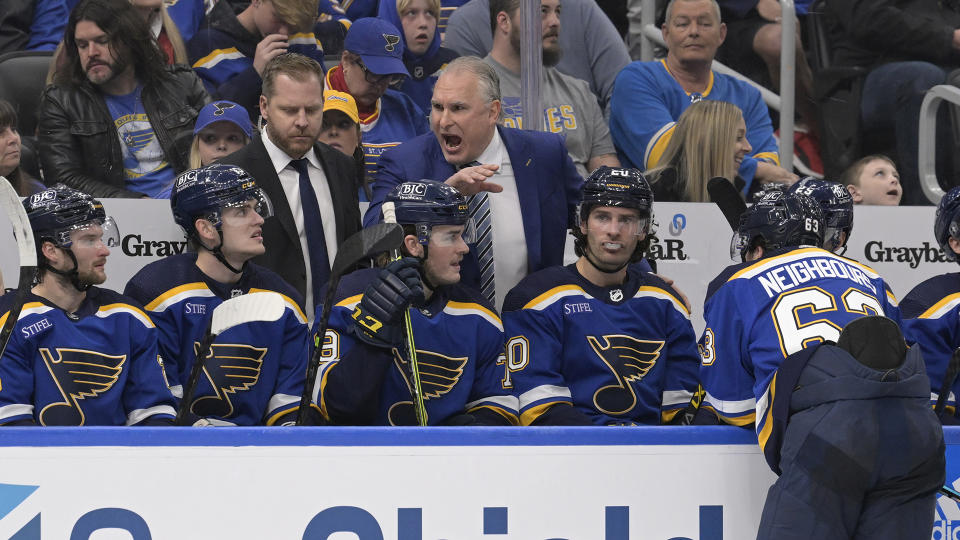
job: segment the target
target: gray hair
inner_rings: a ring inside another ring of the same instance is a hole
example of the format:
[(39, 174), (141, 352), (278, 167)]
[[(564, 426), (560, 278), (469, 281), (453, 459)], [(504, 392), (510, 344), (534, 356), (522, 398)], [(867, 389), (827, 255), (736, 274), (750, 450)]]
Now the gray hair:
[(466, 71), (476, 76), (481, 94), (486, 102), (501, 101), (500, 83), (499, 77), (494, 69), (480, 58), (476, 56), (461, 56), (449, 62), (441, 75), (445, 74)]
[[(695, 0), (669, 0), (666, 8), (665, 15), (665, 24), (669, 23), (672, 13), (672, 9), (675, 2), (680, 1), (697, 1)], [(715, 15), (718, 22), (722, 22), (720, 7), (717, 0), (709, 0), (712, 5), (713, 10)]]

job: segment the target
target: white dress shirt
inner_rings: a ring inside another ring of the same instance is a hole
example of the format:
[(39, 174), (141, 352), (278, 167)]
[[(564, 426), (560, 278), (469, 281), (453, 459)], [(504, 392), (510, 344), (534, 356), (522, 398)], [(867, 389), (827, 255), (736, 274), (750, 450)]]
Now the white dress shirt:
[(528, 274), (528, 256), (517, 185), (508, 153), (498, 131), (495, 130), (492, 140), (476, 160), (482, 164), (492, 164), (499, 165), (499, 170), (486, 181), (502, 185), (503, 192), (488, 194), (493, 232), (495, 303), (498, 310), (502, 308), (506, 294)]
[[(299, 186), (299, 173), (289, 164), (293, 159), (269, 139), (266, 128), (261, 131), (262, 141), (280, 181), (295, 223), (306, 269), (305, 305), (308, 316), (312, 319), (314, 311), (313, 300), (313, 288), (310, 257), (307, 244)], [(304, 157), (308, 160), (308, 169), (312, 186), (317, 196), (322, 219), (324, 236), (329, 263), (332, 265), (337, 253), (336, 221), (330, 188), (318, 157), (312, 147)]]

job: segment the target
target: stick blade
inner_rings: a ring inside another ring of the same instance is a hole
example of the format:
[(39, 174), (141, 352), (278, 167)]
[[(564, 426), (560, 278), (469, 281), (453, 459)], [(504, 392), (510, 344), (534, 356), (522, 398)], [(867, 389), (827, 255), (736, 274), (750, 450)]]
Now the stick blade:
[(4, 177), (0, 176), (0, 207), (7, 216), (11, 223), (17, 244), (20, 260), (18, 264), (22, 267), (37, 267), (37, 256), (33, 233), (25, 210), (19, 196), (9, 181)]
[(332, 276), (338, 276), (361, 260), (377, 253), (398, 249), (403, 241), (403, 231), (401, 225), (394, 223), (381, 223), (361, 230), (346, 239), (338, 249), (331, 272)]
[(229, 299), (215, 308), (212, 315), (210, 333), (217, 335), (237, 325), (253, 322), (269, 322), (279, 320), (282, 316), (286, 307), (285, 301), (280, 294), (273, 292), (256, 292)]
[(741, 197), (735, 186), (728, 180), (722, 177), (714, 177), (708, 181), (707, 190), (711, 200), (718, 206), (733, 231), (737, 230), (739, 226), (740, 217), (747, 209), (746, 204)]

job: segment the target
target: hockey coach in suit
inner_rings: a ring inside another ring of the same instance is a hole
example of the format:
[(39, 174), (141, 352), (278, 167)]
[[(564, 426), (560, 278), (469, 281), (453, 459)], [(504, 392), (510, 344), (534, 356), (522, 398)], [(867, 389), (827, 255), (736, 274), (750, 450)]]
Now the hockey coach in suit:
[(477, 242), (461, 263), (462, 282), (477, 288), (499, 308), (507, 292), (529, 273), (562, 263), (566, 232), (573, 222), (582, 182), (560, 136), (497, 126), (501, 111), (499, 80), (495, 71), (478, 57), (461, 57), (451, 62), (436, 82), (431, 103), (431, 134), (422, 135), (386, 151), (382, 156), (370, 206), (363, 222), (367, 227), (382, 220), (382, 201), (398, 183), (423, 179), (443, 181), (470, 197), (470, 211), (477, 228)]

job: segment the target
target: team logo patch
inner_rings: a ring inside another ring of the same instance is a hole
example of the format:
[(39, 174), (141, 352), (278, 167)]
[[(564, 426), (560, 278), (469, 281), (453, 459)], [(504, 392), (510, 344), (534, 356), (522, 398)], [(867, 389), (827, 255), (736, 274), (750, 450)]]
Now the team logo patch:
[(400, 36), (396, 35), (386, 34), (382, 34), (382, 37), (386, 40), (385, 51), (388, 52), (393, 52), (396, 46), (400, 41)]
[(620, 302), (623, 298), (623, 293), (621, 289), (614, 289), (609, 292), (609, 296), (612, 302)]
[(615, 382), (597, 389), (593, 397), (594, 406), (600, 411), (613, 416), (626, 414), (636, 406), (637, 396), (631, 383), (641, 381), (654, 366), (665, 343), (660, 341), (641, 340), (627, 335), (606, 335), (601, 337), (587, 336), (587, 341), (591, 348), (609, 370)]
[(224, 114), (228, 109), (236, 107), (236, 105), (232, 103), (226, 102), (218, 102), (213, 104), (216, 109), (213, 114), (215, 116), (220, 116)]
[(63, 398), (62, 402), (51, 403), (43, 408), (39, 415), (40, 425), (79, 426), (85, 425), (85, 415), (80, 403), (86, 399), (93, 399), (111, 389), (119, 378), (126, 360), (126, 355), (109, 355), (93, 351), (67, 348), (51, 350), (42, 347), (39, 352), (50, 374), (54, 378)]
[[(429, 351), (417, 349), (418, 365), (424, 400), (436, 399), (451, 391), (459, 380), (467, 363), (469, 357), (450, 357)], [(388, 415), (391, 425), (417, 425), (416, 417), (412, 401), (400, 401), (395, 403), (390, 407)], [(406, 358), (394, 349), (394, 365), (401, 373), (409, 388), (413, 388), (410, 366)]]
[[(258, 382), (261, 371), (262, 362), (268, 351), (268, 348), (259, 348), (243, 344), (212, 344), (204, 363), (203, 371), (208, 384), (206, 393), (211, 386), (215, 395), (206, 395), (195, 399), (190, 407), (191, 412), (201, 417), (213, 416), (227, 419), (234, 414), (235, 408), (230, 396), (250, 389)], [(200, 343), (194, 342), (195, 355), (200, 347)]]
[(422, 79), (424, 75), (424, 71), (422, 66), (417, 66), (414, 68), (414, 72), (413, 74), (416, 79)]

